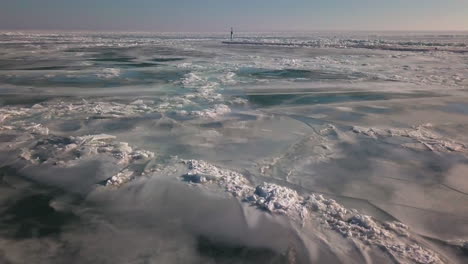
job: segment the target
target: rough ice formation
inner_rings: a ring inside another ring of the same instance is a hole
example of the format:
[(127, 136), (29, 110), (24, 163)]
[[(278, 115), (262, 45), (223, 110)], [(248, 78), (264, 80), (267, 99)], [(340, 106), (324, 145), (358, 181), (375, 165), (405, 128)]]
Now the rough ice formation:
[(32, 124), (31, 125), (31, 126), (25, 128), (25, 129), (33, 132), (34, 133), (42, 135), (48, 135), (49, 133), (49, 129), (46, 127), (40, 124), (34, 124), (36, 123)]
[(116, 142), (114, 136), (102, 134), (100, 135), (92, 135), (81, 137), (71, 138), (72, 143), (65, 146), (63, 150), (67, 152), (73, 151), (73, 154), (80, 158), (94, 158), (98, 155), (103, 155), (111, 158), (121, 167), (125, 167), (122, 171), (110, 178), (106, 183), (107, 186), (111, 185), (118, 186), (131, 180), (139, 174), (135, 170), (131, 169), (131, 165), (147, 161), (153, 158), (155, 153), (144, 150), (134, 149), (125, 142)]
[(25, 132), (37, 135), (48, 135), (49, 133), (49, 129), (41, 124), (36, 123), (32, 122), (25, 122), (21, 121), (16, 123), (15, 126), (2, 126), (1, 125), (0, 130), (15, 130), (23, 132)]
[(376, 246), (385, 251), (398, 261), (405, 262), (409, 261), (419, 263), (443, 263), (439, 257), (433, 252), (418, 245), (416, 240), (411, 238), (407, 226), (398, 222), (391, 222), (381, 223), (369, 216), (360, 214), (355, 210), (348, 210), (334, 200), (325, 198), (321, 195), (314, 195), (314, 194), (305, 199), (306, 206), (315, 212), (314, 216), (318, 217), (324, 225), (346, 237), (359, 239), (363, 244)]
[(44, 119), (65, 118), (69, 116), (84, 115), (88, 118), (114, 118), (134, 116), (146, 113), (156, 112), (160, 109), (155, 106), (153, 101), (146, 101), (140, 100), (127, 104), (112, 102), (106, 102), (98, 101), (90, 102), (83, 100), (80, 102), (73, 102), (73, 103), (61, 101), (49, 102), (35, 105), (30, 108), (16, 107), (5, 107), (0, 110), (0, 119), (4, 119), (8, 118), (11, 119), (29, 117), (33, 115), (39, 115)]
[(39, 138), (34, 146), (28, 150), (32, 158), (30, 162), (58, 165), (66, 167), (75, 165), (80, 160), (88, 158), (97, 158), (98, 155), (104, 155), (111, 158), (119, 165), (126, 166), (138, 160), (152, 159), (155, 155), (151, 152), (143, 150), (135, 150), (124, 142), (116, 142), (114, 136), (102, 134), (100, 135), (92, 135), (81, 137), (65, 137), (51, 136), (43, 138)]
[[(182, 97), (177, 96), (161, 98), (161, 101), (157, 101), (140, 99), (127, 103), (104, 101), (90, 101), (84, 100), (76, 102), (52, 101), (45, 103), (35, 105), (30, 108), (16, 107), (5, 107), (0, 110), (0, 123), (4, 123), (8, 121), (17, 121), (23, 118), (33, 117), (39, 117), (45, 120), (75, 118), (78, 116), (82, 116), (87, 119), (107, 119), (135, 117), (155, 113), (169, 113), (174, 112), (204, 118), (216, 118), (232, 111), (224, 102), (224, 98), (219, 94), (210, 89), (202, 89), (195, 93), (186, 95)], [(209, 107), (203, 106), (200, 102), (208, 102), (215, 105)], [(201, 109), (187, 111), (186, 108), (196, 108)]]
[[(383, 137), (404, 137), (412, 139), (421, 144), (431, 151), (438, 152), (467, 152), (468, 148), (465, 144), (449, 139), (445, 138), (430, 130), (431, 124), (427, 124), (425, 125), (417, 126), (411, 129), (382, 128), (367, 128), (355, 126), (352, 130), (356, 133), (365, 135), (376, 139)], [(405, 146), (414, 148), (414, 145), (408, 144), (403, 145)]]
[(80, 157), (88, 155), (93, 155), (97, 154), (102, 153), (110, 155), (115, 159), (116, 159), (118, 164), (127, 165), (137, 160), (145, 160), (150, 159), (154, 157), (154, 153), (144, 150), (134, 150), (128, 143), (124, 142), (116, 142), (114, 136), (103, 134), (98, 135), (92, 135), (81, 137), (69, 137), (74, 143), (73, 148), (75, 144)]
[(154, 102), (150, 101), (137, 100), (128, 104), (119, 103), (115, 102), (89, 102), (84, 100), (80, 103), (57, 103), (51, 106), (55, 115), (61, 116), (65, 116), (72, 115), (75, 113), (80, 113), (85, 114), (90, 117), (108, 118), (112, 118), (127, 117), (139, 115), (146, 113), (156, 112), (160, 109), (154, 108)]
[(120, 75), (121, 71), (120, 69), (116, 68), (106, 68), (101, 71), (102, 72), (96, 73), (96, 75), (97, 77), (105, 79), (109, 79), (114, 77), (118, 77)]
[(186, 74), (181, 82), (184, 86), (195, 86), (200, 84), (204, 84), (208, 81), (207, 80), (201, 77), (200, 77), (194, 73), (191, 72), (191, 73)]
[(37, 108), (32, 107), (32, 108), (13, 107), (3, 106), (5, 107), (0, 108), (0, 123), (2, 123), (11, 119), (13, 119), (17, 117), (21, 117), (29, 115), (30, 111)]
[(200, 111), (195, 111), (189, 112), (189, 115), (205, 118), (208, 118), (215, 119), (231, 112), (231, 110), (227, 105), (221, 104), (217, 104), (219, 105), (216, 105), (211, 108)]
[(109, 179), (106, 182), (106, 186), (119, 186), (131, 180), (135, 177), (135, 172), (131, 170), (127, 169), (124, 169), (124, 170), (113, 176)]
[(4, 114), (0, 114), (0, 123), (7, 119), (8, 117), (8, 116)]
[(270, 212), (275, 213), (287, 215), (291, 217), (295, 220), (305, 221), (308, 217), (307, 209), (303, 205), (302, 197), (295, 191), (291, 189), (274, 184), (265, 183), (256, 187), (253, 193), (252, 193), (243, 199), (251, 204), (257, 206)]
[(243, 175), (237, 172), (229, 170), (219, 168), (215, 166), (204, 161), (192, 160), (186, 160), (181, 162), (187, 165), (188, 171), (181, 177), (188, 182), (199, 183), (216, 182), (221, 186), (225, 188), (226, 191), (230, 193), (236, 197), (245, 197), (247, 193), (252, 192), (253, 188), (248, 185), (248, 182)]
[(289, 188), (270, 183), (266, 183), (253, 187), (248, 182), (242, 174), (226, 169), (222, 169), (203, 161), (191, 160), (183, 162), (187, 165), (187, 173), (182, 176), (187, 181), (200, 184), (216, 183), (227, 191), (243, 201), (272, 213), (286, 215), (292, 220), (304, 222), (315, 218), (324, 226), (341, 234), (345, 237), (359, 240), (363, 245), (374, 246), (381, 249), (400, 262), (406, 263), (410, 262), (421, 263), (442, 263), (441, 259), (433, 252), (418, 245), (416, 240), (411, 238), (408, 227), (401, 223), (397, 222), (382, 223), (369, 216), (360, 214), (355, 210), (348, 210), (334, 200), (325, 198), (321, 195), (312, 194), (306, 197)]
[(221, 83), (231, 85), (236, 84), (237, 82), (234, 78), (236, 77), (236, 73), (232, 72), (229, 72), (222, 76), (220, 78)]
[(119, 185), (126, 182), (139, 175), (138, 170), (133, 168), (136, 165), (144, 163), (154, 158), (154, 153), (144, 150), (132, 148), (128, 143), (116, 141), (114, 136), (103, 134), (78, 137), (64, 137), (49, 134), (47, 128), (39, 124), (20, 122), (22, 126), (0, 126), (0, 133), (19, 136), (13, 141), (7, 143), (11, 149), (15, 144), (15, 147), (20, 149), (18, 156), (21, 160), (34, 165), (48, 165), (64, 167), (72, 167), (78, 165), (82, 160), (101, 159), (109, 160), (122, 170), (107, 181), (106, 185)]
[[(194, 73), (188, 73), (183, 80), (181, 84), (190, 88), (182, 95), (162, 96), (156, 99), (148, 99), (143, 98), (128, 102), (119, 98), (119, 100), (110, 101), (94, 98), (82, 99), (81, 101), (55, 100), (51, 100), (39, 103), (31, 107), (6, 106), (0, 109), (0, 122), (11, 119), (19, 118), (36, 117), (40, 118), (44, 120), (73, 118), (82, 117), (88, 119), (96, 119), (119, 118), (141, 116), (145, 114), (158, 113), (184, 113), (188, 115), (204, 118), (214, 118), (232, 112), (228, 105), (247, 102), (238, 98), (225, 98), (219, 91), (219, 84), (223, 81), (199, 76)], [(228, 81), (234, 77), (236, 74), (231, 72), (225, 75)]]

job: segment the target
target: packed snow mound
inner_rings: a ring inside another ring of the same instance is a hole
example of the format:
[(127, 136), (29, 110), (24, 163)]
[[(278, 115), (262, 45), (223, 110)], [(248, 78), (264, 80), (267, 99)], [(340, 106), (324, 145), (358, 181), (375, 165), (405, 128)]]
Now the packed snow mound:
[(204, 161), (189, 160), (183, 162), (187, 168), (187, 172), (181, 177), (186, 181), (197, 184), (206, 184), (215, 183), (242, 201), (271, 213), (284, 215), (296, 222), (303, 225), (305, 221), (318, 221), (322, 226), (335, 231), (347, 238), (357, 240), (364, 245), (373, 246), (379, 248), (401, 263), (443, 263), (441, 259), (432, 251), (421, 246), (417, 242), (410, 234), (409, 228), (404, 224), (397, 222), (380, 222), (370, 216), (362, 214), (355, 210), (349, 210), (332, 199), (328, 199), (319, 194), (313, 194), (306, 196), (298, 194), (294, 189), (270, 183), (265, 183), (252, 187), (247, 179), (240, 173), (230, 170), (220, 168)]
[[(410, 129), (384, 128), (369, 128), (354, 126), (352, 131), (356, 133), (365, 135), (376, 139), (380, 138), (389, 137), (403, 137), (412, 139), (421, 144), (426, 148), (431, 151), (436, 152), (467, 152), (468, 148), (464, 143), (457, 142), (453, 140), (444, 137), (430, 130), (432, 126), (430, 123), (425, 125), (421, 125)], [(416, 148), (416, 146), (409, 144), (404, 144), (403, 146), (412, 148)]]

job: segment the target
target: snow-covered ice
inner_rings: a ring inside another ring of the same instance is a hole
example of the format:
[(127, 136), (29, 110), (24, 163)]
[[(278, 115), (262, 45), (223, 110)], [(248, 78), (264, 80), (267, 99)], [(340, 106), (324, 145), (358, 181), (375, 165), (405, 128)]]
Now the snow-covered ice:
[(468, 37), (462, 33), (335, 32), (331, 33), (238, 33), (236, 45), (222, 43), (226, 36), (216, 33), (190, 34), (160, 33), (100, 33), (0, 32), (0, 215), (0, 263), (64, 263), (69, 261), (106, 263), (466, 263), (468, 237), (467, 152), (468, 104), (466, 68)]

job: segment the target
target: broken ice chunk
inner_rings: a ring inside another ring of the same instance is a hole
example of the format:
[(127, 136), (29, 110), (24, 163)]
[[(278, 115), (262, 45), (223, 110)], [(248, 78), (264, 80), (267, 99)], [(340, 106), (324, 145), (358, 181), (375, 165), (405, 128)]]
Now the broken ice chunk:
[(112, 177), (106, 182), (106, 186), (119, 186), (129, 181), (133, 178), (134, 174), (134, 172), (130, 170), (126, 169), (125, 170), (120, 172), (116, 175)]

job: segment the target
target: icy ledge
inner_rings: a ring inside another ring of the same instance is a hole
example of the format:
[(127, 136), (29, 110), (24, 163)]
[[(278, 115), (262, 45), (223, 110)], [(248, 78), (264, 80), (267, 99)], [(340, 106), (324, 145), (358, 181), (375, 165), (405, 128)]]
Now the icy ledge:
[(265, 183), (255, 187), (251, 186), (245, 177), (237, 172), (217, 167), (204, 161), (192, 160), (183, 161), (187, 168), (187, 172), (181, 177), (186, 181), (197, 184), (216, 184), (242, 201), (272, 213), (285, 215), (300, 224), (315, 218), (322, 226), (335, 231), (347, 238), (360, 241), (363, 245), (375, 246), (387, 253), (399, 263), (443, 263), (439, 257), (433, 252), (420, 246), (411, 236), (407, 226), (398, 222), (391, 222), (381, 223), (369, 216), (360, 214), (355, 210), (348, 210), (334, 200), (325, 198), (321, 195), (312, 194), (306, 197), (289, 188), (269, 183)]

